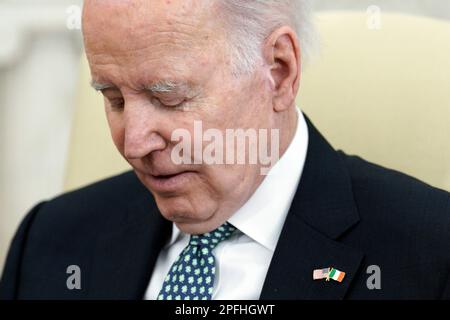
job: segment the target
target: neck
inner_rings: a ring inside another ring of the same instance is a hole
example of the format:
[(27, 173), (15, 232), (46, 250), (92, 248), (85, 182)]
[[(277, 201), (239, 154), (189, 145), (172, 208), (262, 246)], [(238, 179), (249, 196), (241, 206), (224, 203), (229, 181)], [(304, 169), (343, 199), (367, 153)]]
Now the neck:
[(284, 154), (292, 141), (295, 135), (297, 129), (298, 121), (298, 116), (296, 108), (297, 108), (294, 103), (288, 110), (284, 111), (281, 116), (280, 127), (279, 125), (280, 133), (280, 158)]

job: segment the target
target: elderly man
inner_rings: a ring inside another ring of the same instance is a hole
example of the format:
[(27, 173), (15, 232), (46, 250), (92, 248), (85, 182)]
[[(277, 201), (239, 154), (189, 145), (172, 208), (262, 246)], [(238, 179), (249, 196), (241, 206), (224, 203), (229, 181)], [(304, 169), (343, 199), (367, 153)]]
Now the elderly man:
[[(257, 1), (225, 0), (86, 0), (83, 15), (83, 30), (86, 52), (91, 70), (93, 87), (103, 93), (107, 118), (115, 145), (134, 170), (39, 204), (24, 219), (11, 246), (0, 288), (0, 297), (8, 299), (56, 298), (61, 299), (153, 299), (166, 300), (203, 299), (429, 299), (450, 298), (450, 195), (411, 178), (334, 150), (295, 105), (303, 57), (309, 52), (311, 31), (306, 1), (280, 0)], [(251, 144), (214, 143), (214, 152), (205, 152), (212, 142), (232, 129), (245, 134), (249, 142), (252, 130), (261, 139), (262, 128), (270, 132), (258, 147), (277, 146), (269, 153), (280, 155), (267, 169), (258, 151), (258, 161), (250, 162)], [(191, 141), (193, 148), (180, 148), (181, 141), (195, 140), (199, 122), (204, 133), (200, 142)], [(220, 161), (220, 155), (244, 152), (245, 161)], [(180, 129), (184, 135), (174, 135)]]

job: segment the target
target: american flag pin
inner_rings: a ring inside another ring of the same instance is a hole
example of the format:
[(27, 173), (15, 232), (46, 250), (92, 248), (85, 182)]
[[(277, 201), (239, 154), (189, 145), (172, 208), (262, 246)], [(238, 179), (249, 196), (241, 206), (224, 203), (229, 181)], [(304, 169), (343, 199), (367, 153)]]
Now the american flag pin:
[(342, 282), (345, 276), (345, 272), (340, 271), (332, 267), (328, 267), (330, 268), (316, 269), (313, 272), (313, 280), (317, 280), (326, 279), (326, 281), (330, 281), (330, 279), (331, 279), (338, 282)]

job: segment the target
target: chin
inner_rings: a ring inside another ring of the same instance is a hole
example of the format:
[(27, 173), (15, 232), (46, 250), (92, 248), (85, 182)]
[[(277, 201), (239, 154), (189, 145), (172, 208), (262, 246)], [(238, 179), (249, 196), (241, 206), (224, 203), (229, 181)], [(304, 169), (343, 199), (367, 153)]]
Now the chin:
[(209, 201), (198, 201), (200, 205), (196, 205), (185, 196), (171, 197), (170, 198), (160, 197), (156, 195), (155, 197), (159, 210), (164, 218), (175, 223), (184, 229), (187, 226), (191, 226), (204, 224), (213, 217), (215, 210), (213, 205), (206, 205)]
[(183, 233), (193, 235), (198, 235), (206, 233), (211, 231), (215, 229), (214, 226), (212, 229), (208, 223), (175, 223), (178, 229), (182, 231)]

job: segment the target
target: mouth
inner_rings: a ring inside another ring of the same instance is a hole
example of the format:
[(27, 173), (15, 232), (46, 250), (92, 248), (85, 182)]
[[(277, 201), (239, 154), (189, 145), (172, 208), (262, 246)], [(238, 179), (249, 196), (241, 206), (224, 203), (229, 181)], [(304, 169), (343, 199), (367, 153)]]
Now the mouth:
[(156, 192), (161, 193), (172, 193), (178, 191), (188, 184), (194, 177), (197, 173), (193, 171), (182, 171), (182, 172), (167, 174), (161, 174), (155, 175), (149, 174), (145, 175), (145, 179), (150, 189)]

